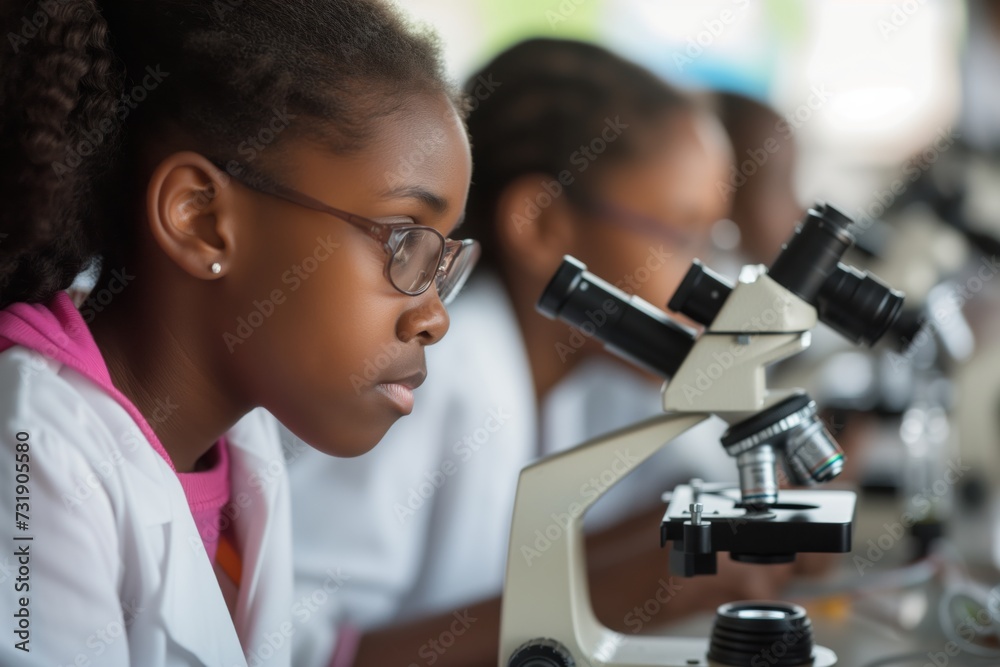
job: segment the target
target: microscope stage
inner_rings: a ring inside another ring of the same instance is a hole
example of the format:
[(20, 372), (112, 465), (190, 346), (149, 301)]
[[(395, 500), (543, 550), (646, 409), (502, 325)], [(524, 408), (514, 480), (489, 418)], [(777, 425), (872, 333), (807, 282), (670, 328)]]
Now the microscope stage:
[[(668, 541), (684, 541), (684, 523), (691, 521), (690, 505), (695, 502), (703, 504), (702, 522), (710, 524), (711, 552), (730, 552), (739, 560), (753, 561), (755, 556), (791, 556), (799, 552), (818, 552), (845, 553), (851, 550), (852, 524), (857, 496), (851, 491), (825, 490), (781, 490), (778, 503), (762, 512), (747, 511), (741, 504), (740, 488), (722, 484), (701, 484), (697, 495), (689, 484), (678, 486), (673, 492), (661, 526), (661, 547)], [(683, 551), (683, 546), (675, 545), (675, 549)]]

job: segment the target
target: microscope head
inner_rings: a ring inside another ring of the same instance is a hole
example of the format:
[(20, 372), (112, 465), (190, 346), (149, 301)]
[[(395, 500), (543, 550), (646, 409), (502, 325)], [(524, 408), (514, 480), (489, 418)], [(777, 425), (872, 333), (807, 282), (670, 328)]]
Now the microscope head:
[(664, 408), (667, 412), (716, 414), (731, 424), (721, 441), (739, 468), (743, 506), (763, 509), (778, 503), (778, 462), (782, 463), (793, 484), (814, 484), (832, 480), (843, 469), (844, 455), (818, 417), (816, 404), (801, 390), (767, 388), (765, 367), (807, 349), (811, 331), (820, 320), (853, 342), (872, 345), (891, 328), (902, 310), (903, 296), (874, 277), (839, 261), (853, 243), (850, 219), (832, 206), (819, 204), (811, 208), (769, 271), (762, 266), (745, 266), (735, 286), (695, 261), (669, 303), (669, 309), (682, 313), (704, 327), (700, 335), (642, 299), (627, 294), (586, 270), (585, 264), (567, 256), (539, 301), (538, 309), (548, 317), (568, 322), (586, 335), (600, 339), (609, 351), (668, 379), (663, 392)]

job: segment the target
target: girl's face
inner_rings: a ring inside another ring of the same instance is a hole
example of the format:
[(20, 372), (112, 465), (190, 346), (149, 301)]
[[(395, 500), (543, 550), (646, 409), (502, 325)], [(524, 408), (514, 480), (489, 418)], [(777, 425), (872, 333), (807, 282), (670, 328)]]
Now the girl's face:
[[(385, 272), (389, 256), (382, 244), (343, 220), (244, 188), (240, 221), (245, 227), (235, 265), (226, 269), (231, 292), (225, 301), (236, 308), (220, 315), (220, 355), (237, 385), (230, 389), (271, 411), (292, 432), (321, 451), (340, 456), (355, 456), (371, 449), (399, 417), (411, 411), (414, 390), (426, 375), (424, 347), (439, 341), (448, 329), (449, 318), (433, 286), (418, 297), (396, 291)], [(281, 160), (295, 167), (288, 172), (271, 174), (284, 184), (332, 207), (380, 222), (413, 222), (435, 228), (447, 237), (454, 230), (464, 210), (471, 170), (468, 142), (462, 122), (445, 97), (415, 96), (398, 112), (379, 121), (377, 135), (359, 152), (343, 157), (304, 141), (289, 141)]]
[[(720, 185), (727, 182), (731, 151), (721, 126), (704, 117), (689, 114), (667, 120), (662, 131), (669, 137), (661, 143), (664, 148), (637, 161), (608, 169), (602, 176), (596, 195), (613, 205), (615, 211), (584, 216), (576, 227), (575, 250), (591, 272), (663, 310), (696, 256), (705, 261), (711, 225), (728, 215), (729, 202)], [(641, 225), (656, 229), (662, 234), (640, 232), (620, 224), (621, 219), (641, 220)]]

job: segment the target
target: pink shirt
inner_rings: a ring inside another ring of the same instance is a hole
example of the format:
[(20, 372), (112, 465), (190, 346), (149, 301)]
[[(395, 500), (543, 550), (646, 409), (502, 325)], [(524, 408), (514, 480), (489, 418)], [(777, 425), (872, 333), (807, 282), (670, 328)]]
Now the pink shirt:
[(229, 455), (228, 444), (223, 436), (205, 456), (211, 457), (212, 463), (208, 469), (202, 471), (177, 474), (186, 496), (193, 517), (210, 560), (215, 560), (219, 540), (223, 506), (230, 500)]
[[(15, 303), (0, 311), (0, 353), (14, 345), (20, 345), (39, 352), (80, 373), (100, 387), (128, 412), (157, 453), (165, 460), (172, 470), (176, 469), (149, 423), (132, 402), (113, 385), (107, 366), (83, 318), (66, 293), (60, 291), (46, 304)], [(222, 437), (206, 455), (214, 457), (208, 470), (189, 473), (177, 473), (209, 558), (214, 562), (219, 536), (219, 526), (223, 508), (230, 496), (229, 463), (228, 443)]]

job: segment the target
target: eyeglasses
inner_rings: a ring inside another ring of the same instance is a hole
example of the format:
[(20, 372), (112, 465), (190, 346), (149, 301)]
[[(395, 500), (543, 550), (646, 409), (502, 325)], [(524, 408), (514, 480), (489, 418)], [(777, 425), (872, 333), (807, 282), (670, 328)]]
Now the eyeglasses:
[(672, 229), (659, 220), (630, 210), (617, 204), (583, 193), (567, 190), (568, 198), (586, 213), (599, 217), (600, 222), (659, 239), (678, 247), (703, 252), (710, 248), (710, 242), (707, 238), (703, 239), (693, 234)]
[(217, 167), (251, 190), (270, 195), (297, 205), (334, 216), (364, 231), (372, 238), (382, 243), (389, 256), (385, 268), (386, 276), (395, 289), (404, 294), (414, 296), (422, 294), (434, 283), (442, 303), (446, 306), (453, 301), (467, 280), (480, 255), (480, 245), (473, 239), (457, 240), (447, 239), (435, 228), (409, 223), (379, 222), (335, 208), (288, 187), (264, 178), (258, 178), (256, 183), (250, 182), (248, 170), (241, 166), (241, 173), (238, 177), (219, 162), (212, 161)]

